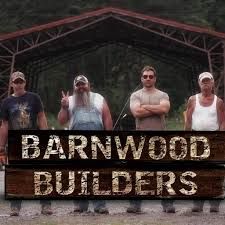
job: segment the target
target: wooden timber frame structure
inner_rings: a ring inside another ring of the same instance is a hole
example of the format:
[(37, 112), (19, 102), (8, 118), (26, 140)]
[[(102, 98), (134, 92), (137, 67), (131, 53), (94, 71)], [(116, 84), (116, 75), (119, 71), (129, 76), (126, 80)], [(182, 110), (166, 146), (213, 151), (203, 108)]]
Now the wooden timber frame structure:
[(78, 16), (71, 17), (54, 22), (22, 30), (7, 34), (0, 35), (0, 101), (10, 93), (9, 77), (12, 72), (16, 70), (20, 70), (26, 74), (29, 90), (35, 90), (38, 84), (38, 80), (40, 72), (46, 70), (58, 62), (64, 61), (73, 55), (80, 54), (90, 51), (95, 51), (98, 46), (103, 46), (113, 43), (130, 46), (140, 52), (148, 53), (152, 56), (174, 65), (179, 64), (191, 70), (190, 79), (197, 81), (198, 73), (208, 70), (214, 75), (215, 81), (215, 92), (225, 100), (225, 33), (221, 33), (210, 30), (173, 21), (154, 17), (122, 9), (110, 7), (84, 13)]

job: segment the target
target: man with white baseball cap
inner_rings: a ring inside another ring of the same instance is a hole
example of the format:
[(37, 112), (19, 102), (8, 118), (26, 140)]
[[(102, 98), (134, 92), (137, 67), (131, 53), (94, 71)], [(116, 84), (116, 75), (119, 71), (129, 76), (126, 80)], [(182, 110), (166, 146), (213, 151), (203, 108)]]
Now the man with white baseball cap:
[(214, 80), (214, 79), (211, 73), (207, 72), (204, 72), (200, 74), (198, 79), (199, 79), (200, 82), (204, 81), (202, 80), (207, 78), (209, 79), (212, 80)]
[[(201, 92), (189, 98), (187, 105), (186, 115), (185, 130), (204, 131), (210, 131), (225, 130), (225, 110), (223, 101), (213, 93), (214, 85), (214, 79), (212, 74), (208, 72), (204, 72), (199, 75), (198, 81)], [(204, 201), (202, 200), (195, 200), (194, 205), (191, 212), (203, 212)], [(219, 200), (210, 200), (210, 212), (219, 212), (219, 208), (220, 202)], [(221, 186), (222, 188), (222, 183)]]
[(86, 77), (83, 75), (79, 75), (75, 77), (74, 82), (74, 86), (78, 86), (76, 85), (80, 82), (84, 84), (88, 84), (88, 80), (87, 77)]

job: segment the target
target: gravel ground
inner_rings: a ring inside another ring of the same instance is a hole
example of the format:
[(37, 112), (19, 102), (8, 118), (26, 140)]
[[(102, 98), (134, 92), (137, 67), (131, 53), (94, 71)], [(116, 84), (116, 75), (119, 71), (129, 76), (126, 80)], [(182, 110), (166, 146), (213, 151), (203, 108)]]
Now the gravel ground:
[[(209, 204), (206, 202), (203, 213), (191, 213), (192, 201), (175, 201), (176, 213), (172, 214), (163, 213), (161, 208), (160, 201), (143, 201), (143, 214), (133, 215), (127, 214), (126, 209), (128, 205), (128, 201), (107, 201), (107, 203), (110, 213), (109, 215), (97, 215), (93, 213), (87, 214), (75, 214), (71, 213), (73, 209), (72, 201), (53, 201), (52, 205), (54, 214), (50, 216), (44, 216), (40, 215), (40, 206), (39, 201), (23, 201), (23, 206), (19, 217), (9, 217), (9, 202), (4, 200), (4, 173), (0, 172), (0, 214), (0, 225), (42, 225), (70, 225), (74, 224), (79, 225), (120, 225), (124, 224), (137, 225), (170, 225), (174, 224), (189, 225), (225, 225), (225, 201), (222, 202), (220, 209), (220, 213), (217, 214), (213, 213), (209, 213)], [(90, 210), (93, 211), (93, 207), (91, 203)]]

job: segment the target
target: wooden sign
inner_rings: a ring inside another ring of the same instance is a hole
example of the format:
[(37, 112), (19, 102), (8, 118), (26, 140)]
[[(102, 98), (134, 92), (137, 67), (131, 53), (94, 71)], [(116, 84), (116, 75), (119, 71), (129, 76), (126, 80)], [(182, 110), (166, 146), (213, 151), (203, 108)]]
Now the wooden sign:
[(202, 161), (225, 162), (225, 132), (199, 132), (169, 131), (165, 132), (155, 131), (141, 131), (126, 132), (110, 131), (60, 131), (54, 130), (36, 131), (10, 131), (9, 136), (9, 160), (10, 164), (25, 163), (32, 163), (35, 161), (43, 161), (40, 163), (55, 163), (57, 160), (65, 163), (78, 160), (124, 160), (149, 161), (158, 163), (171, 161), (175, 162), (182, 161)]
[(33, 169), (16, 167), (10, 168), (6, 168), (6, 199), (49, 199), (86, 199), (87, 197), (91, 199), (99, 198), (108, 199), (116, 199), (139, 198), (148, 199), (171, 198), (175, 199), (216, 198), (224, 198), (223, 184), (225, 173), (225, 169), (216, 169), (212, 170), (208, 169), (202, 170), (191, 169), (187, 170), (150, 170), (146, 171), (136, 170), (121, 170), (117, 168), (97, 169), (76, 169), (63, 167), (64, 169), (52, 166), (47, 168), (41, 167)]
[(23, 131), (9, 131), (8, 155), (9, 163), (6, 168), (6, 182), (5, 191), (7, 199), (123, 199), (205, 199), (224, 198), (225, 156), (225, 132), (214, 132), (154, 131), (85, 131), (31, 130)]

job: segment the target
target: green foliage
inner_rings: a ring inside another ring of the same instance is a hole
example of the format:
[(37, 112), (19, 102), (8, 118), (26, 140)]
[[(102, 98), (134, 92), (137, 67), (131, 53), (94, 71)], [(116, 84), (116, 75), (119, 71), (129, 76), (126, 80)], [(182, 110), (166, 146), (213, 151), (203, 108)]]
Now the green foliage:
[(9, 1), (3, 0), (0, 3), (0, 33), (11, 32), (23, 28), (30, 27), (34, 25), (41, 24), (56, 20), (62, 18), (82, 13), (82, 12), (91, 10), (108, 6), (112, 6), (126, 8), (131, 10), (143, 12), (147, 14), (177, 20), (183, 22), (200, 26), (205, 26), (214, 29), (224, 30), (225, 16), (224, 12), (225, 8), (225, 2), (222, 0), (197, 0), (193, 1), (187, 0), (147, 0), (143, 1), (137, 0), (66, 0), (62, 1), (48, 0), (43, 1), (41, 0), (25, 0), (21, 1), (13, 0)]
[(176, 130), (176, 131), (180, 130), (184, 130), (184, 125), (183, 121), (176, 117), (171, 117), (173, 118), (168, 118), (168, 120), (166, 122), (166, 130)]
[(58, 130), (64, 129), (68, 127), (67, 125), (63, 126), (60, 125), (57, 120), (57, 116), (56, 114), (48, 113), (46, 115), (48, 123), (49, 130), (50, 129), (56, 129), (54, 130), (60, 129)]
[(180, 115), (183, 119), (183, 112), (186, 111), (187, 105), (187, 101), (186, 99), (185, 103), (179, 106), (177, 111), (178, 115)]

